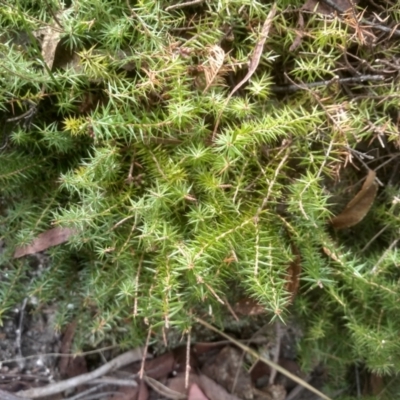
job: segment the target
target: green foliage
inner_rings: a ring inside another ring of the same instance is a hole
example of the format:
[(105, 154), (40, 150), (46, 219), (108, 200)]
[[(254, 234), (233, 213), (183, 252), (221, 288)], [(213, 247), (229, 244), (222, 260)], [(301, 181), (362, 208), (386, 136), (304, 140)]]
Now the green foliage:
[[(358, 364), (379, 375), (396, 376), (400, 371), (398, 282), (400, 261), (397, 246), (400, 190), (398, 176), (388, 170), (398, 164), (394, 155), (398, 146), (398, 83), (382, 64), (373, 68), (386, 76), (381, 84), (364, 82), (344, 88), (336, 82), (286, 95), (275, 94), (274, 84), (290, 83), (284, 73), (297, 84), (329, 80), (348, 67), (342, 56), (347, 49), (371, 63), (400, 51), (397, 41), (378, 42), (373, 53), (345, 20), (308, 15), (303, 28), (308, 34), (293, 52), (290, 48), (298, 31), (294, 10), (301, 2), (280, 2), (259, 67), (246, 86), (226, 104), (225, 98), (243, 76), (271, 5), (250, 1), (218, 1), (170, 11), (168, 1), (127, 1), (90, 0), (71, 3), (65, 10), (58, 10), (59, 2), (2, 2), (1, 14), (0, 114), (3, 131), (0, 176), (2, 211), (1, 238), (7, 245), (1, 256), (0, 319), (20, 296), (33, 296), (41, 302), (58, 302), (57, 324), (60, 329), (76, 315), (82, 323), (77, 347), (108, 341), (129, 345), (146, 337), (146, 324), (157, 330), (173, 327), (184, 332), (192, 322), (191, 315), (206, 313), (219, 322), (226, 311), (225, 301), (233, 302), (244, 295), (257, 299), (273, 318), (284, 320), (292, 312), (303, 322), (305, 335), (299, 350), (306, 370), (321, 362), (328, 364), (338, 386), (344, 381), (349, 365)], [(352, 161), (361, 172), (349, 165), (350, 147), (374, 154), (370, 168), (382, 167), (378, 175), (384, 184), (367, 218), (349, 231), (333, 233), (328, 221), (356, 191), (353, 186), (367, 174), (362, 164)], [(68, 243), (48, 250), (52, 266), (33, 278), (29, 273), (28, 260), (12, 260), (13, 251), (53, 225), (76, 229)], [(47, 69), (36, 32), (48, 24), (53, 24), (56, 11), (62, 32), (53, 67)], [(205, 73), (212, 45), (220, 45), (225, 51), (224, 65), (212, 85), (205, 91)], [(299, 252), (302, 260), (301, 290), (292, 306), (287, 284), (288, 267)], [(214, 138), (212, 133), (219, 114), (222, 120)], [(400, 10), (394, 6), (389, 15), (396, 19)], [(376, 241), (373, 237), (380, 229), (384, 230)]]

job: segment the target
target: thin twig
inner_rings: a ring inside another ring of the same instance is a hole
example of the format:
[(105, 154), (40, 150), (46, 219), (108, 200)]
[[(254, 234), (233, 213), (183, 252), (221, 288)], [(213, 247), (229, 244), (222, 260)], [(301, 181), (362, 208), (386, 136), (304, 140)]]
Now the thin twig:
[(395, 239), (390, 245), (384, 252), (372, 269), (371, 272), (371, 274), (376, 274), (378, 270), (378, 267), (382, 262), (386, 256), (398, 242), (400, 239)]
[(128, 379), (124, 379), (113, 377), (108, 376), (104, 376), (101, 378), (96, 379), (90, 382), (89, 383), (89, 384), (94, 385), (104, 384), (125, 387), (137, 387), (138, 383), (132, 378), (137, 374), (134, 374), (133, 376)]
[(19, 357), (20, 357), (18, 361), (19, 367), (22, 371), (24, 369), (25, 365), (25, 360), (22, 355), (21, 344), (21, 338), (23, 327), (23, 322), (25, 310), (28, 299), (28, 297), (24, 298), (23, 302), (19, 311), (19, 318), (18, 327), (16, 331), (16, 341), (15, 339), (16, 344), (15, 344)]
[[(374, 23), (366, 19), (362, 18), (358, 21), (356, 22), (361, 23), (386, 33), (390, 33), (390, 36), (400, 37), (400, 30), (396, 29), (398, 25), (398, 23), (395, 28), (391, 28), (383, 25)], [(333, 0), (320, 0), (324, 3), (333, 9), (341, 14), (345, 12), (347, 10), (344, 10), (337, 5)], [(354, 11), (354, 7), (352, 7), (353, 14), (355, 14)]]
[(228, 309), (228, 310), (236, 321), (239, 322), (239, 319), (235, 312), (228, 301), (226, 297), (223, 298), (223, 299)]
[[(43, 353), (45, 354), (26, 356), (22, 357), (26, 360), (42, 357), (67, 357), (71, 358), (76, 356), (74, 354), (56, 353)], [(98, 354), (104, 351), (113, 350), (117, 349), (120, 347), (117, 345), (113, 345), (111, 346), (107, 346), (94, 350), (79, 353), (80, 356), (92, 355), (93, 354)], [(1, 361), (3, 364), (7, 363), (18, 362), (18, 358), (13, 358), (11, 359), (6, 359)]]
[[(293, 400), (298, 397), (298, 396), (305, 388), (305, 387), (301, 385), (296, 385), (298, 386), (294, 387), (286, 397), (285, 400)], [(306, 382), (310, 382), (311, 381), (311, 377), (309, 376), (308, 375), (305, 379)]]
[[(18, 121), (25, 118), (26, 119), (31, 117), (35, 114), (37, 110), (36, 105), (32, 102), (29, 103), (31, 103), (31, 107), (24, 113), (18, 116), (6, 119), (6, 123)], [(32, 104), (33, 103), (33, 106)]]
[(202, 325), (211, 330), (219, 334), (227, 339), (232, 343), (252, 356), (258, 359), (263, 362), (270, 367), (275, 369), (279, 372), (312, 392), (316, 394), (325, 400), (333, 400), (300, 378), (274, 362), (264, 357), (260, 356), (256, 351), (245, 345), (221, 331), (214, 327), (212, 325), (201, 319), (196, 317), (195, 320)]
[(334, 83), (346, 84), (349, 83), (359, 83), (367, 81), (371, 81), (376, 82), (382, 81), (386, 78), (381, 75), (362, 75), (354, 77), (346, 78), (334, 78), (330, 80), (320, 81), (313, 82), (305, 84), (303, 83), (299, 84), (285, 85), (273, 85), (269, 87), (269, 90), (274, 93), (293, 93), (303, 89), (305, 90), (317, 87), (324, 86), (328, 86)]
[[(358, 151), (355, 151), (351, 148), (347, 146), (344, 147), (355, 155), (355, 156), (367, 170), (368, 171), (370, 170), (369, 166), (364, 162), (363, 157), (369, 158), (370, 157), (374, 158), (372, 156), (368, 156)], [(384, 185), (376, 176), (375, 179), (378, 183), (380, 186), (384, 186)]]
[(136, 348), (138, 349), (131, 350), (120, 355), (99, 368), (93, 371), (62, 381), (38, 388), (33, 388), (26, 390), (20, 391), (16, 394), (22, 397), (35, 399), (42, 397), (51, 396), (55, 394), (61, 393), (72, 388), (75, 388), (92, 380), (100, 377), (112, 371), (137, 361), (141, 359), (143, 355), (143, 348)]
[(361, 253), (365, 252), (370, 245), (389, 227), (389, 225), (385, 225), (379, 232), (375, 234), (369, 242), (361, 249)]
[(396, 29), (398, 25), (398, 23), (395, 28), (391, 28), (380, 24), (376, 24), (364, 19), (362, 19), (361, 22), (367, 24), (371, 26), (371, 27), (386, 33), (390, 33), (390, 36), (399, 37), (400, 37), (400, 30)]
[[(276, 324), (276, 340), (273, 357), (273, 362), (277, 364), (279, 360), (281, 341), (282, 331), (281, 326), (279, 321), (277, 321)], [(272, 385), (274, 384), (275, 378), (277, 374), (277, 370), (275, 368), (271, 368), (271, 370), (269, 380), (269, 384)]]
[(138, 298), (139, 284), (139, 280), (142, 266), (144, 257), (144, 254), (142, 253), (140, 258), (138, 267), (135, 279), (135, 287), (134, 292), (135, 290), (134, 307), (134, 311), (133, 315), (136, 316), (138, 315)]
[[(74, 396), (68, 398), (68, 400), (78, 400), (83, 399), (87, 400), (89, 395), (93, 393), (97, 392), (105, 386), (106, 386), (105, 384), (101, 384), (94, 387), (92, 387), (84, 391), (79, 393)], [(102, 396), (104, 392), (105, 391), (103, 391)]]
[(391, 155), (390, 154), (390, 158), (381, 164), (376, 168), (375, 167), (375, 171), (379, 170), (381, 168), (392, 161), (396, 158), (400, 156), (400, 153), (395, 153)]
[(205, 1), (203, 0), (193, 0), (185, 3), (180, 3), (167, 7), (166, 7), (165, 11), (170, 11), (176, 9), (182, 8), (194, 5), (199, 4)]
[(64, 29), (63, 25), (61, 23), (56, 14), (49, 3), (48, 4), (48, 0), (45, 0), (46, 6), (47, 4), (47, 9), (49, 10), (53, 17), (57, 25), (62, 29)]
[(151, 376), (144, 375), (143, 379), (147, 384), (149, 386), (155, 391), (160, 394), (163, 398), (167, 397), (166, 398), (178, 400), (183, 400), (188, 399), (186, 395), (171, 389), (162, 383), (155, 379), (150, 377)]
[(190, 359), (191, 339), (191, 327), (189, 327), (188, 332), (187, 342), (186, 351), (186, 357), (185, 376), (185, 389), (188, 389), (189, 387), (189, 379), (191, 367), (190, 364)]
[(145, 362), (148, 350), (151, 334), (151, 327), (149, 324), (148, 333), (144, 349), (141, 362), (141, 367), (139, 372), (139, 376), (140, 380), (142, 380), (144, 375), (145, 366)]
[[(347, 150), (357, 155), (362, 159), (366, 158), (370, 160), (374, 160), (374, 156), (369, 155), (360, 151), (353, 149), (352, 148), (348, 146), (344, 146)], [(366, 168), (369, 169), (369, 167)]]

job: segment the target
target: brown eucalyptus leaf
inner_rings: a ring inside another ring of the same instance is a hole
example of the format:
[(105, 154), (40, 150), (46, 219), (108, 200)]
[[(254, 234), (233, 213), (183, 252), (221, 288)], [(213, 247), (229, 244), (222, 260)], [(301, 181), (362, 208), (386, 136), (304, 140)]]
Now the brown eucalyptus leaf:
[(13, 257), (18, 258), (22, 257), (26, 255), (34, 254), (45, 250), (49, 248), (63, 243), (67, 241), (76, 231), (70, 228), (56, 227), (40, 234), (33, 240), (32, 244), (25, 246), (18, 247), (15, 251)]
[(331, 220), (332, 226), (336, 229), (342, 229), (354, 226), (364, 218), (370, 209), (376, 196), (378, 186), (375, 180), (376, 172), (372, 170), (370, 170), (361, 189), (351, 201), (350, 201), (342, 212)]

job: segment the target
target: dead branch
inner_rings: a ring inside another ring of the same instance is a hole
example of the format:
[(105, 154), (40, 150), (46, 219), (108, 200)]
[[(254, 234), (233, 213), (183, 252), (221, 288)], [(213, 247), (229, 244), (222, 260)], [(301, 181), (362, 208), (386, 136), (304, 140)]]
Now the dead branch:
[(44, 387), (28, 389), (28, 390), (19, 391), (17, 395), (23, 398), (29, 398), (34, 399), (49, 396), (66, 391), (72, 388), (75, 388), (90, 381), (98, 378), (112, 371), (137, 361), (141, 360), (143, 353), (143, 348), (136, 348), (138, 349), (131, 350), (122, 354), (95, 370), (60, 382), (50, 384)]
[(367, 81), (371, 81), (376, 82), (382, 81), (386, 78), (381, 75), (362, 75), (354, 77), (346, 78), (341, 78), (322, 81), (318, 81), (305, 84), (278, 85), (273, 85), (268, 89), (274, 93), (293, 93), (302, 89), (306, 90), (312, 88), (323, 86), (327, 86), (333, 83), (347, 84), (348, 83), (358, 83)]

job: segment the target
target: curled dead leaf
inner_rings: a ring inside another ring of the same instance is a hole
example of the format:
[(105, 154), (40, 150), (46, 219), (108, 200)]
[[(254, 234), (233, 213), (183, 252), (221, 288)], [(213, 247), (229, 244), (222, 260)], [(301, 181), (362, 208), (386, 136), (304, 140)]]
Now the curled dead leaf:
[(361, 189), (340, 214), (330, 220), (332, 225), (335, 229), (343, 229), (354, 226), (364, 218), (370, 209), (376, 196), (378, 186), (375, 180), (376, 172), (372, 170), (369, 170), (367, 177)]
[(18, 247), (15, 251), (13, 257), (18, 258), (22, 257), (26, 255), (34, 254), (45, 250), (49, 248), (63, 243), (67, 241), (76, 231), (70, 228), (56, 227), (40, 234), (33, 240), (32, 244), (25, 246)]
[(213, 45), (207, 49), (208, 51), (208, 57), (207, 62), (204, 66), (204, 72), (206, 80), (206, 86), (202, 93), (206, 92), (216, 79), (219, 72), (223, 64), (225, 56), (225, 52), (221, 47), (217, 45)]

